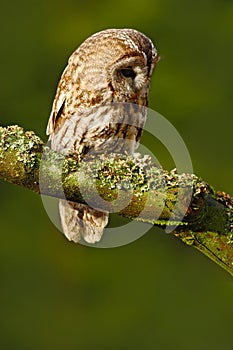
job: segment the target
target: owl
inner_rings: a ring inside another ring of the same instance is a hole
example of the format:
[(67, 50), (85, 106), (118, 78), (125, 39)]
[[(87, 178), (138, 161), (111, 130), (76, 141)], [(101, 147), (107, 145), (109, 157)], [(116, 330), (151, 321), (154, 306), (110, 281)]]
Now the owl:
[[(47, 132), (53, 150), (66, 154), (76, 152), (84, 155), (90, 152), (103, 152), (107, 150), (132, 154), (136, 149), (141, 136), (146, 117), (146, 107), (148, 103), (148, 95), (151, 75), (155, 66), (159, 59), (159, 55), (151, 40), (143, 34), (133, 29), (109, 29), (97, 33), (85, 40), (70, 57), (59, 82), (47, 128)], [(71, 241), (78, 242), (82, 239), (89, 243), (98, 242), (102, 237), (104, 228), (108, 222), (108, 211), (85, 205), (68, 201), (61, 199), (59, 203), (61, 222), (64, 234)]]

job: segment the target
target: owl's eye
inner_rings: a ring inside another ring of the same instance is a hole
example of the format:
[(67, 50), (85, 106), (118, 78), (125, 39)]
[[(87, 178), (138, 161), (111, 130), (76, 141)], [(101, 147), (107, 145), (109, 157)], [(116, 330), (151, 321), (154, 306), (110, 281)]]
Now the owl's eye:
[(123, 68), (125, 69), (121, 69), (121, 72), (124, 77), (129, 78), (129, 77), (131, 78), (135, 78), (136, 74), (132, 68)]

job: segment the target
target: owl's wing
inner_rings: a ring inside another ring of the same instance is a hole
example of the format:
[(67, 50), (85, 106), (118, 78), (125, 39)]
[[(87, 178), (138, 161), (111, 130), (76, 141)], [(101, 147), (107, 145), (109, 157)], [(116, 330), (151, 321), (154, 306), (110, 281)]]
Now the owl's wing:
[(54, 131), (55, 130), (56, 122), (57, 119), (61, 113), (65, 103), (65, 101), (67, 97), (68, 91), (70, 90), (72, 82), (71, 81), (71, 77), (70, 66), (68, 65), (65, 69), (58, 84), (56, 95), (53, 104), (51, 113), (49, 118), (47, 127), (46, 132), (47, 135), (51, 135)]

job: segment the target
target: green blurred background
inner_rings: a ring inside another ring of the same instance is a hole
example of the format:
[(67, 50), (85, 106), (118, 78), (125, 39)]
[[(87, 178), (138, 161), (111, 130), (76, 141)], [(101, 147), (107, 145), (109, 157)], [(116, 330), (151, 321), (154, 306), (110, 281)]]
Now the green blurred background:
[[(173, 237), (154, 228), (139, 240), (129, 245), (113, 249), (95, 249), (69, 243), (49, 220), (38, 195), (1, 181), (0, 310), (0, 348), (13, 350), (42, 349), (84, 349), (153, 349), (206, 350), (211, 349), (231, 350), (233, 346), (232, 328), (233, 304), (233, 282), (230, 276), (201, 254), (186, 246)], [(1, 49), (0, 67), (1, 87), (0, 125), (19, 124), (27, 130), (33, 130), (45, 140), (45, 129), (58, 80), (69, 56), (84, 39), (96, 31), (113, 27), (132, 27), (140, 30), (152, 38), (163, 58), (159, 64), (153, 77), (150, 98), (150, 106), (168, 118), (181, 134), (191, 154), (195, 173), (201, 176), (217, 189), (233, 194), (232, 132), (233, 128), (232, 104), (233, 78), (233, 0), (188, 1), (156, 0), (133, 1), (121, 0), (115, 2), (35, 0), (9, 1), (1, 1), (0, 41)], [(166, 159), (161, 160), (166, 166)]]

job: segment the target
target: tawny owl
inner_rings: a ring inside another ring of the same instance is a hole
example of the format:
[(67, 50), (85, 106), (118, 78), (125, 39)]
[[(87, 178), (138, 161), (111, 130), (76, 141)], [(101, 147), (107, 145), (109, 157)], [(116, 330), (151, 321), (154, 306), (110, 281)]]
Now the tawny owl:
[[(141, 135), (146, 116), (145, 110), (148, 103), (148, 94), (151, 75), (155, 65), (159, 58), (157, 51), (150, 39), (143, 34), (133, 29), (110, 29), (95, 34), (88, 38), (71, 56), (59, 82), (56, 94), (47, 128), (47, 134), (50, 135), (51, 146), (53, 150), (65, 153), (77, 152), (86, 153), (90, 150), (99, 150), (104, 143), (108, 146), (107, 140), (129, 140), (129, 143), (116, 142), (117, 151), (134, 152)], [(108, 222), (108, 211), (98, 210), (86, 205), (60, 200), (59, 207), (62, 225), (64, 233), (68, 239), (78, 243), (82, 237), (86, 242), (94, 243), (99, 241)], [(137, 105), (144, 106), (144, 110), (136, 109)]]

